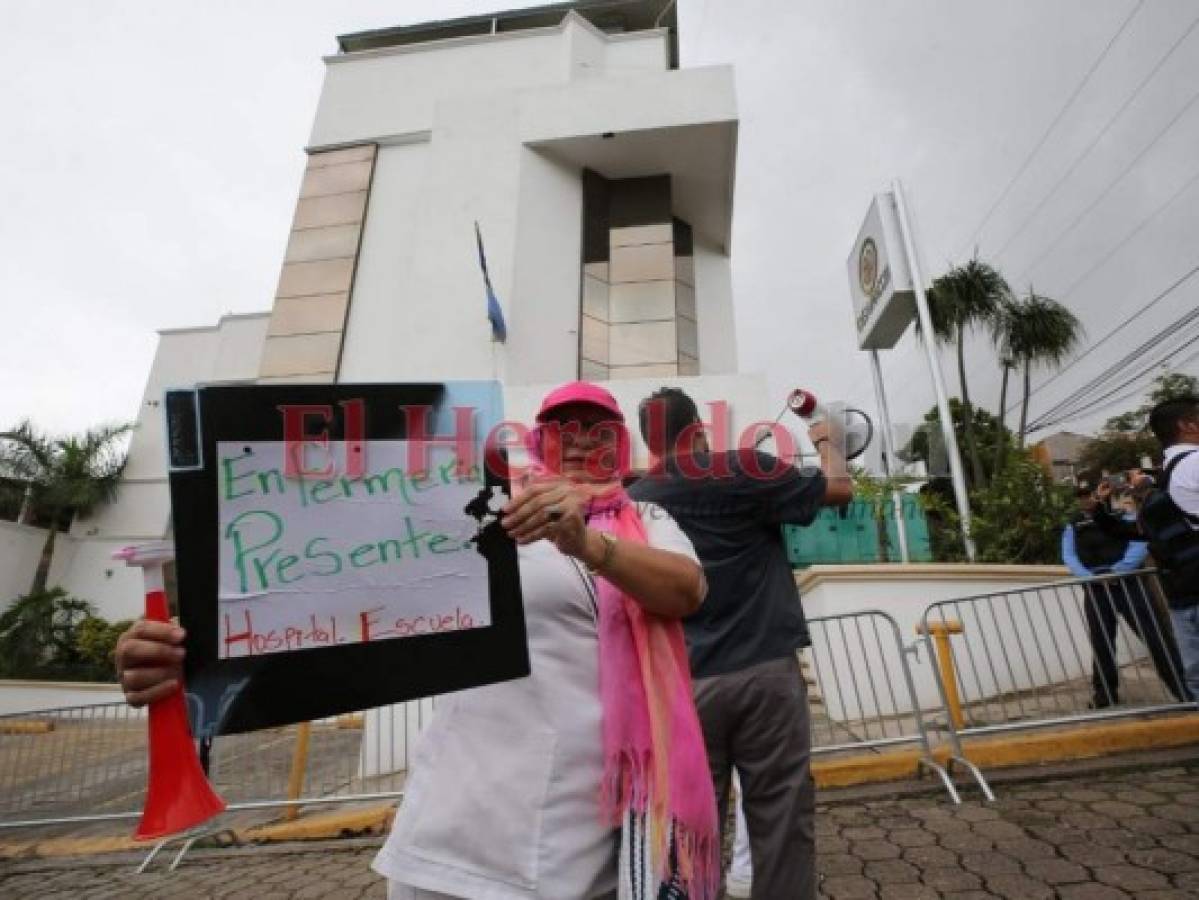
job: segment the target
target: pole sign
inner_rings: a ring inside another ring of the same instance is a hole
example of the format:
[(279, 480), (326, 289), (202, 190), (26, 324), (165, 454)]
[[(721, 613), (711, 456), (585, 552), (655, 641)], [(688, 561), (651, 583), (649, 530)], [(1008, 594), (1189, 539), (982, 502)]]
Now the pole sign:
[(848, 259), (847, 265), (859, 347), (865, 350), (892, 349), (916, 315), (915, 298), (911, 276), (904, 255), (897, 211), (893, 193), (881, 193), (874, 197)]

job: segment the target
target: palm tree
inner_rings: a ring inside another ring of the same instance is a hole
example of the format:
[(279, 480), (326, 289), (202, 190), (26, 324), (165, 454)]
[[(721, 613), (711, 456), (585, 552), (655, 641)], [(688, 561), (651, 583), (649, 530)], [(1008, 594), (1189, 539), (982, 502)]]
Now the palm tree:
[(1019, 341), (1019, 303), (1009, 296), (1000, 304), (992, 323), (992, 336), (995, 342), (1001, 366), (1001, 386), (997, 417), (997, 429), (995, 439), (995, 461), (993, 471), (997, 475), (1004, 466), (1008, 441), (1005, 422), (1008, 387), (1010, 374), (1017, 362), (1014, 342)]
[(1014, 367), (1019, 364), (1023, 371), (1023, 388), (1019, 432), (1019, 446), (1024, 447), (1027, 428), (1029, 403), (1031, 392), (1031, 372), (1033, 367), (1039, 365), (1059, 366), (1077, 347), (1084, 333), (1081, 323), (1067, 308), (1052, 298), (1036, 294), (1031, 285), (1026, 296), (1011, 304), (1006, 314), (1006, 344)]
[(113, 500), (127, 456), (121, 441), (133, 426), (128, 424), (95, 428), (78, 435), (52, 438), (36, 430), (27, 420), (9, 432), (0, 432), (0, 474), (29, 484), (31, 504), (49, 519), (49, 527), (42, 555), (34, 577), (31, 594), (39, 594), (45, 590), (56, 537), (65, 514), (86, 515), (98, 506)]
[(1010, 290), (1005, 278), (993, 267), (975, 256), (965, 264), (954, 267), (934, 281), (929, 296), (932, 325), (938, 341), (945, 344), (956, 343), (957, 359), (963, 409), (964, 435), (975, 486), (985, 487), (985, 476), (974, 428), (974, 417), (968, 389), (964, 351), (966, 333), (976, 325), (990, 324), (1003, 304), (1010, 298)]

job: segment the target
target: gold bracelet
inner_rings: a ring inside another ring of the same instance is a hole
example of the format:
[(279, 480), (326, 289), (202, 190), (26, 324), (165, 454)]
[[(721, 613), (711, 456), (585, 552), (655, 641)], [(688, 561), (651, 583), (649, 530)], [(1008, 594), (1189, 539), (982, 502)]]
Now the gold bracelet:
[(604, 544), (604, 552), (600, 561), (594, 566), (588, 566), (588, 572), (593, 576), (601, 574), (603, 570), (607, 569), (613, 559), (617, 542), (615, 537), (611, 534), (607, 532), (599, 532), (600, 537)]

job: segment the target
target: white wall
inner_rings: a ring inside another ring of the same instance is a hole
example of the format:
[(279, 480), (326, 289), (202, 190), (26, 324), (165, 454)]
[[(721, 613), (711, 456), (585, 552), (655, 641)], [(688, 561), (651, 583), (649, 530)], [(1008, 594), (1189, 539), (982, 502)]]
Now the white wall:
[(138, 413), (125, 472), (114, 503), (99, 507), (90, 517), (76, 517), (68, 536), (60, 536), (50, 573), (50, 585), (59, 585), (74, 595), (95, 605), (99, 614), (111, 620), (137, 617), (144, 607), (144, 593), (140, 571), (111, 560), (112, 552), (137, 541), (162, 539), (169, 533), (170, 512), (161, 402), (164, 390), (222, 381), (249, 381), (255, 379), (269, 317), (268, 313), (224, 316), (216, 326), (162, 331)]
[[(437, 320), (442, 301), (415, 290), (415, 275), (420, 263), (417, 251), (431, 198), (425, 192), (432, 146), (425, 142), (379, 147), (343, 345), (339, 379), (346, 382), (395, 381), (424, 362), (422, 334)], [(459, 240), (469, 246), (474, 235), (467, 231)]]
[[(62, 587), (74, 596), (94, 604), (97, 614), (111, 621), (136, 618), (143, 613), (145, 593), (141, 569), (112, 558), (113, 553), (140, 539), (136, 538), (116, 539), (99, 538), (69, 539), (56, 552), (50, 575), (50, 584)], [(151, 540), (147, 535), (139, 540)]]
[[(437, 105), (430, 143), (422, 150), (402, 146), (382, 148), (379, 184), (372, 189), (339, 380), (354, 381), (371, 377), (398, 380), (491, 379), (501, 374), (493, 350), (474, 232), (476, 219), (483, 232), (492, 283), (510, 321), (518, 317), (513, 287), (513, 260), (522, 149), (513, 132), (514, 100), (506, 96), (445, 100)], [(378, 323), (372, 316), (384, 310)]]
[[(529, 141), (601, 133), (611, 128), (654, 127), (736, 119), (732, 83), (726, 68), (684, 73), (667, 70), (667, 34), (659, 31), (609, 37), (572, 13), (560, 27), (330, 57), (312, 136), (314, 146), (373, 140), (380, 142), (341, 359), (339, 381), (470, 379), (499, 378), (511, 385), (556, 383), (576, 377), (580, 302), (582, 191), (578, 165), (529, 147)], [(737, 370), (728, 259), (704, 248), (697, 263), (702, 371), (729, 374)], [(474, 239), (474, 222), (482, 228), (491, 280), (509, 327), (507, 344), (493, 344)]]
[[(698, 240), (693, 247), (700, 370), (703, 375), (733, 373), (738, 370), (737, 360), (736, 331), (729, 257)], [(763, 367), (759, 360), (753, 369), (760, 372)]]
[[(1010, 602), (999, 596), (990, 604), (965, 604), (943, 608), (945, 620), (959, 619), (965, 632), (951, 638), (965, 687), (963, 702), (1090, 676), (1091, 657), (1080, 588), (1066, 586), (1014, 595)], [(877, 610), (895, 618), (905, 645), (917, 640), (916, 628), (931, 603), (1024, 589), (1069, 577), (1063, 568), (1054, 576), (1059, 567), (1030, 566), (1024, 578), (985, 566), (954, 566), (959, 575), (937, 574), (947, 566), (916, 566), (924, 575), (903, 576), (895, 566), (814, 566), (800, 578), (804, 614), (810, 619)], [(854, 625), (846, 621), (848, 644), (837, 626), (813, 629), (813, 657), (824, 673), (840, 672), (841, 692), (826, 684), (823, 695), (830, 717), (856, 719), (862, 715), (849, 674), (852, 669), (861, 679), (870, 667), (880, 673), (882, 660), (872, 631), (864, 626), (867, 652), (862, 654)], [(919, 701), (924, 710), (941, 708), (932, 661), (922, 643), (918, 659), (909, 656)], [(1118, 646), (1121, 664), (1144, 655), (1144, 647), (1122, 626)], [(911, 709), (903, 684), (895, 685), (901, 712)], [(862, 706), (872, 709), (872, 698), (864, 691)], [(831, 577), (818, 577), (804, 588), (806, 580), (827, 572)], [(1009, 700), (1010, 711), (1016, 712), (1015, 700)], [(1010, 656), (1010, 667), (1003, 655), (1005, 649)], [(930, 621), (943, 620), (939, 612)]]
[(663, 71), (669, 68), (669, 49), (668, 40), (663, 32), (644, 31), (609, 36), (609, 40), (606, 45), (605, 71), (610, 73), (635, 70)]
[(566, 62), (556, 30), (513, 34), (511, 38), (395, 48), (327, 58), (327, 71), (310, 140), (311, 146), (326, 146), (431, 129), (436, 107), (442, 100), (478, 95), (481, 83), (500, 93), (566, 79)]
[(29, 592), (48, 532), (42, 529), (0, 520), (0, 611), (7, 607), (10, 601)]
[(325, 146), (429, 130), (434, 126), (437, 106), (443, 101), (475, 97), (485, 94), (508, 95), (529, 88), (591, 78), (600, 73), (666, 70), (666, 31), (647, 32), (633, 36), (606, 37), (578, 15), (571, 14), (557, 27), (375, 50), (326, 58), (327, 70), (309, 145)]
[(516, 223), (513, 288), (508, 302), (510, 337), (502, 352), (505, 363), (504, 376), (510, 385), (570, 380), (577, 376), (582, 273), (582, 184), (580, 171), (523, 146), (520, 153), (519, 217)]
[(165, 479), (165, 447), (163, 437), (163, 413), (160, 405), (164, 391), (169, 388), (191, 387), (200, 382), (254, 379), (257, 375), (263, 341), (269, 321), (269, 313), (222, 317), (217, 326), (162, 331), (137, 414), (137, 425), (131, 440), (129, 456), (124, 475), (126, 480)]

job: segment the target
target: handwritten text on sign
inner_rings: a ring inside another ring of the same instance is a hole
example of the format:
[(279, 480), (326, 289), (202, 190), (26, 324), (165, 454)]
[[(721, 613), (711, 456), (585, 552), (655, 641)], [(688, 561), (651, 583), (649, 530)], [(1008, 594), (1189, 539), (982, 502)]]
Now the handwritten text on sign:
[[(459, 473), (454, 448), (433, 446), (424, 457), (409, 453), (406, 441), (366, 441), (366, 470), (352, 477), (346, 474), (345, 445), (331, 444), (332, 475), (296, 478), (285, 476), (284, 442), (218, 442), (219, 542), (219, 655), (223, 658), (283, 652), (489, 626), (490, 616), (487, 563), (471, 541), (478, 524), (463, 511), (483, 484), (477, 468)], [(424, 471), (408, 471), (412, 457), (428, 460)]]

